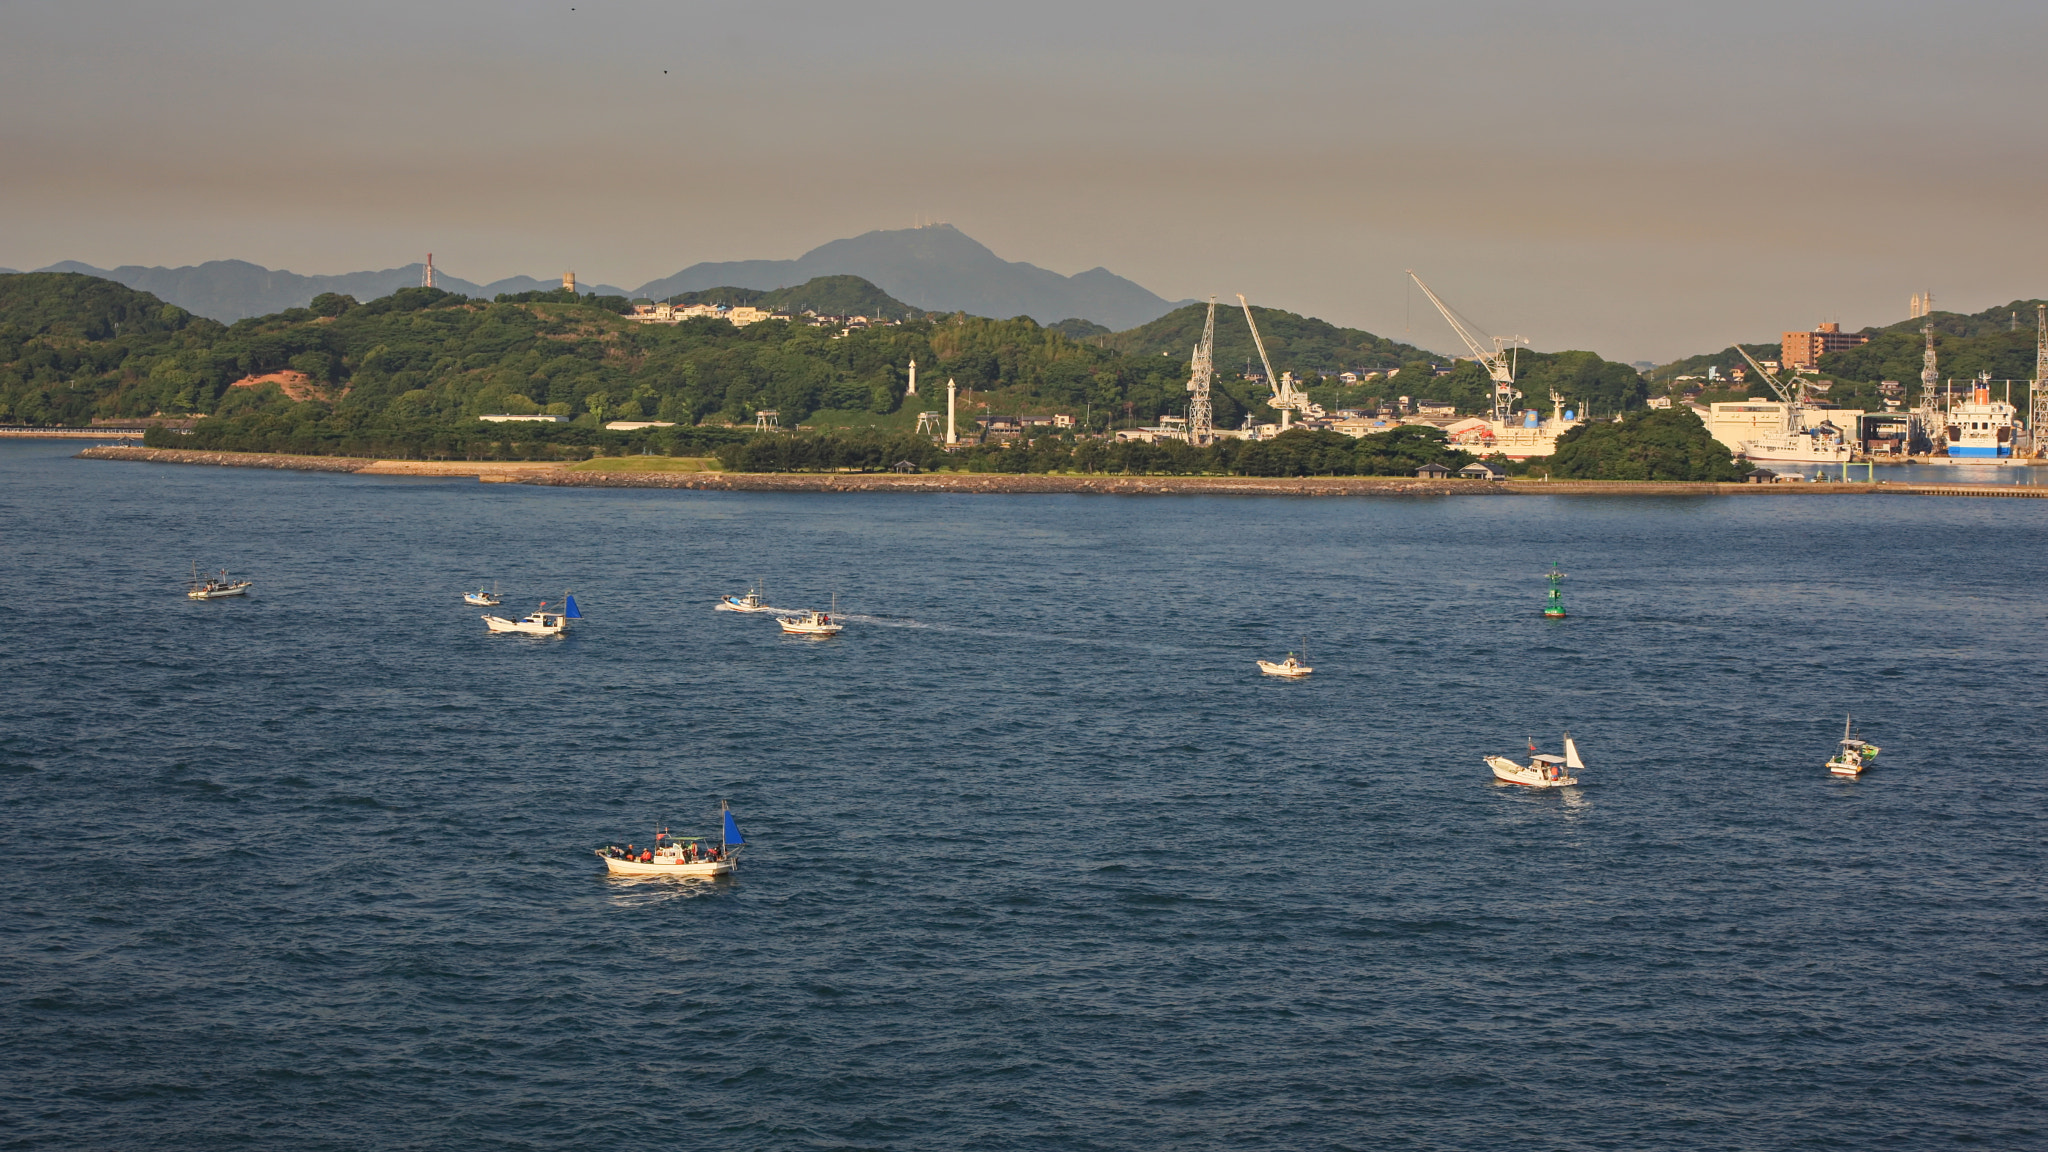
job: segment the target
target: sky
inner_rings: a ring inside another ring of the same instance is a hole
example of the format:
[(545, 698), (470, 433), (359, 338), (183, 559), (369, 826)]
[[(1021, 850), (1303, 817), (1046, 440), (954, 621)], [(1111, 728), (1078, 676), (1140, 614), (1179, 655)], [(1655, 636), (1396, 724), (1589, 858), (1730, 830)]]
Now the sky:
[(1961, 312), (2048, 294), (2048, 6), (2003, 0), (1891, 3), (1440, 0), (1436, 3), (976, 3), (626, 0), (153, 0), (8, 0), (0, 6), (0, 266), (186, 264), (231, 257), (311, 275), (396, 266), (423, 258), (476, 283), (522, 273), (633, 287), (702, 260), (789, 258), (832, 239), (941, 219), (1011, 258), (1069, 274), (1102, 265), (1170, 299), (1233, 295), (1447, 351), (1463, 351), (1404, 273), (1411, 268), (1485, 331), (1624, 360), (1667, 360), (1833, 320), (1849, 328), (1904, 320), (1914, 291)]

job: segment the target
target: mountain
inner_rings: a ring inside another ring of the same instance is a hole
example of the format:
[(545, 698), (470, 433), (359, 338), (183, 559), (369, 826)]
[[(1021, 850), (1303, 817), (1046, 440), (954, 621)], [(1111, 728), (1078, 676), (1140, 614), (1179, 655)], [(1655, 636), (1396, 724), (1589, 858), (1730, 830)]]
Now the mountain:
[[(196, 314), (227, 323), (304, 306), (321, 293), (345, 294), (365, 302), (420, 283), (425, 265), (415, 263), (396, 268), (334, 275), (306, 276), (238, 260), (224, 260), (177, 268), (129, 266), (106, 270), (67, 260), (38, 271), (80, 273), (113, 281), (149, 293)], [(436, 286), (450, 292), (488, 299), (497, 294), (559, 287), (560, 279), (538, 280), (528, 277), (515, 277), (481, 286), (436, 269)], [(622, 290), (601, 285), (578, 286), (601, 295), (623, 295)]]
[(634, 294), (659, 300), (675, 294), (725, 286), (771, 290), (801, 284), (820, 276), (849, 275), (864, 278), (895, 299), (921, 309), (1002, 318), (1027, 315), (1045, 324), (1076, 317), (1121, 330), (1156, 320), (1176, 306), (1135, 283), (1099, 267), (1068, 277), (1027, 263), (1006, 261), (948, 224), (874, 232), (817, 247), (797, 259), (697, 263), (672, 276), (645, 284)]

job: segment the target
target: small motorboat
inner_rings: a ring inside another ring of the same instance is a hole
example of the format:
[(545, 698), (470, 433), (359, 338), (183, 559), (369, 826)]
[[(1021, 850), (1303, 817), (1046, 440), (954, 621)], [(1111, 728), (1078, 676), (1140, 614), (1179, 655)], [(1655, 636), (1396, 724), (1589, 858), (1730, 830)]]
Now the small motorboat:
[(834, 594), (830, 612), (810, 610), (790, 615), (779, 615), (776, 620), (783, 632), (791, 634), (824, 637), (836, 635), (843, 630), (843, 624), (836, 619), (836, 594)]
[(497, 591), (495, 581), (489, 592), (480, 587), (477, 591), (465, 594), (463, 598), (465, 603), (474, 606), (499, 606), (503, 602)]
[(216, 576), (202, 579), (197, 576), (195, 562), (193, 578), (188, 588), (187, 597), (194, 600), (207, 600), (230, 597), (246, 596), (249, 588), (253, 586), (253, 581), (244, 580), (238, 581), (230, 579), (225, 569)]
[(1563, 737), (1564, 756), (1536, 754), (1536, 744), (1530, 740), (1529, 749), (1532, 754), (1529, 765), (1520, 765), (1505, 757), (1487, 756), (1483, 761), (1492, 771), (1496, 779), (1502, 782), (1537, 788), (1572, 786), (1580, 782), (1568, 772), (1584, 769), (1573, 738), (1567, 731)]
[(639, 877), (706, 878), (728, 875), (735, 871), (737, 857), (745, 843), (728, 808), (721, 803), (724, 828), (715, 846), (709, 837), (673, 837), (665, 828), (657, 833), (652, 846), (644, 849), (632, 844), (623, 849), (614, 845), (594, 851), (604, 861), (608, 874)]
[(764, 597), (762, 583), (758, 582), (744, 596), (734, 596), (730, 595), (722, 597), (716, 606), (716, 610), (744, 613), (772, 613), (778, 610), (768, 605)]
[(502, 617), (486, 614), (482, 618), (490, 633), (516, 633), (530, 635), (560, 635), (567, 632), (569, 620), (582, 618), (573, 595), (565, 594), (564, 606), (559, 612), (549, 612), (547, 602), (542, 602), (536, 611), (516, 621)]
[(1297, 659), (1294, 653), (1290, 652), (1282, 662), (1273, 662), (1262, 659), (1255, 662), (1264, 675), (1288, 678), (1301, 678), (1310, 675), (1315, 669)]
[(843, 625), (829, 613), (811, 610), (790, 616), (779, 616), (776, 621), (784, 633), (812, 636), (833, 636), (843, 631)]
[(1845, 717), (1844, 735), (1839, 744), (1836, 754), (1826, 765), (1832, 775), (1855, 778), (1863, 771), (1873, 765), (1881, 749), (1858, 738), (1853, 737), (1850, 719)]

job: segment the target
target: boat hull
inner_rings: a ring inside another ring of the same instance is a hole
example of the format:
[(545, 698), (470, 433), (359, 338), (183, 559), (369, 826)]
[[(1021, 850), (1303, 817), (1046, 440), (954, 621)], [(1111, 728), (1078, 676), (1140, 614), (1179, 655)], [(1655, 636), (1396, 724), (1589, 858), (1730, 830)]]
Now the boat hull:
[(1264, 675), (1282, 678), (1304, 678), (1315, 670), (1311, 667), (1297, 664), (1291, 665), (1260, 660), (1255, 662)]
[(482, 596), (472, 593), (464, 596), (465, 603), (474, 606), (483, 606), (488, 607), (501, 606), (502, 600), (485, 595)]
[(513, 621), (500, 617), (485, 615), (483, 619), (489, 632), (496, 634), (503, 633), (548, 636), (564, 634), (567, 629), (566, 620), (550, 624), (533, 623), (526, 620)]
[(1549, 778), (1540, 769), (1525, 765), (1520, 765), (1501, 757), (1487, 757), (1484, 761), (1498, 781), (1533, 788), (1544, 788), (1574, 786), (1579, 784), (1575, 777), (1564, 775)]
[(631, 876), (686, 877), (707, 878), (732, 874), (737, 860), (703, 861), (686, 862), (673, 859), (657, 859), (651, 862), (613, 858), (598, 853), (611, 875)]
[(217, 589), (195, 589), (188, 592), (188, 598), (195, 600), (208, 600), (231, 597), (240, 597), (246, 595), (253, 582)]

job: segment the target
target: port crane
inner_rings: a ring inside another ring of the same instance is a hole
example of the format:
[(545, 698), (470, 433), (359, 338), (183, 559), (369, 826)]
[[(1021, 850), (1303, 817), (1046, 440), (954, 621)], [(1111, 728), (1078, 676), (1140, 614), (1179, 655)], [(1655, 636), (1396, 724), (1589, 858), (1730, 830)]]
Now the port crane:
[(1310, 401), (1306, 393), (1299, 388), (1291, 372), (1276, 378), (1248, 303), (1244, 294), (1237, 294), (1263, 366), (1270, 393), (1267, 405), (1280, 412), (1282, 432), (1290, 427), (1292, 413), (1299, 411), (1305, 418), (1320, 418), (1326, 414), (1321, 406)]
[(1795, 393), (1796, 383), (1790, 388), (1761, 364), (1738, 343), (1735, 348), (1764, 382), (1773, 390), (1782, 402), (1789, 404), (1796, 404)]
[(1519, 336), (1510, 338), (1490, 337), (1492, 348), (1490, 354), (1480, 343), (1480, 334), (1476, 333), (1410, 269), (1408, 273), (1468, 348), (1474, 358), (1486, 368), (1493, 383), (1493, 420), (1504, 425), (1512, 419), (1514, 401), (1523, 397), (1523, 393), (1514, 387), (1515, 350), (1527, 341)]
[(1214, 434), (1211, 386), (1214, 378), (1213, 355), (1216, 300), (1213, 294), (1209, 302), (1203, 336), (1193, 353), (1191, 378), (1186, 387), (1191, 394), (1186, 433), (1188, 444), (1197, 447), (1206, 447), (1215, 440)]

